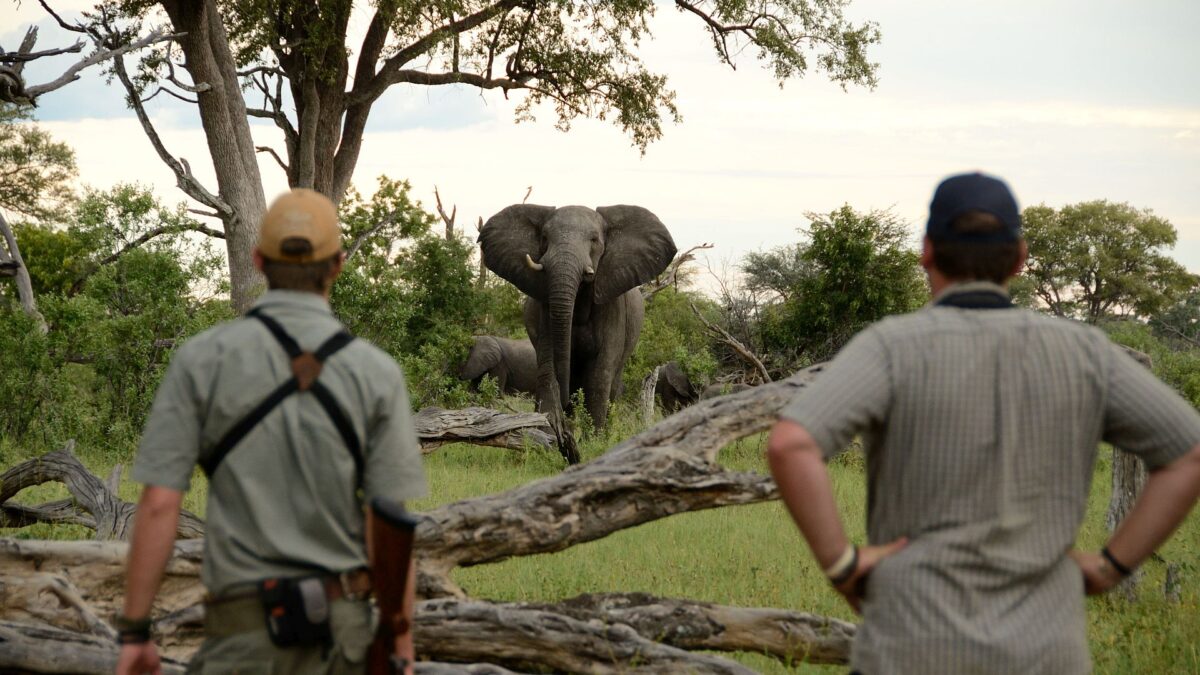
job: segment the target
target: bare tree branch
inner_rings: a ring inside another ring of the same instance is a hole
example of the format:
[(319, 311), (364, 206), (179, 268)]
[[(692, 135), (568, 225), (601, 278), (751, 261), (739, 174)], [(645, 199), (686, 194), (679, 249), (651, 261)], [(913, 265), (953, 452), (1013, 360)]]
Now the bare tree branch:
[(110, 264), (128, 252), (139, 247), (154, 238), (163, 235), (191, 231), (199, 232), (211, 237), (225, 239), (224, 233), (197, 223), (193, 225), (175, 225), (159, 227), (147, 232), (128, 243), (119, 250), (100, 260), (97, 264), (101, 266)]
[(714, 245), (710, 243), (702, 243), (702, 244), (694, 246), (683, 252), (678, 254), (669, 266), (652, 282), (642, 287), (643, 300), (647, 300), (668, 287), (678, 285), (678, 278), (681, 266), (695, 260), (695, 251), (712, 249)]
[(445, 225), (445, 234), (447, 241), (452, 241), (455, 235), (454, 226), (457, 213), (457, 206), (452, 206), (452, 213), (448, 215), (443, 206), (438, 189), (435, 185), (434, 189), (435, 193), (436, 205), (439, 214)]
[(169, 33), (161, 29), (152, 32), (140, 39), (126, 45), (112, 49), (98, 48), (96, 52), (73, 65), (64, 72), (59, 78), (47, 83), (25, 88), (30, 97), (35, 99), (40, 96), (60, 88), (78, 79), (80, 71), (109, 59), (115, 59), (126, 53), (157, 43), (177, 39), (181, 34)]
[(268, 146), (255, 146), (255, 150), (261, 153), (265, 152), (271, 155), (286, 174), (289, 172), (289, 167), (277, 153), (274, 149)]
[(712, 334), (728, 345), (744, 359), (752, 365), (764, 383), (772, 382), (772, 379), (762, 362), (750, 349), (722, 328), (708, 321), (693, 303), (688, 303), (695, 314)]

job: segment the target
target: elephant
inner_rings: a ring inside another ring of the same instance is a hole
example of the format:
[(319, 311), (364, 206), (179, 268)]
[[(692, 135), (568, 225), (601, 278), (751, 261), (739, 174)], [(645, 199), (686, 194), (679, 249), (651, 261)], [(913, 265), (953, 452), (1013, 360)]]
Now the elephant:
[(536, 394), (537, 364), (536, 354), (532, 344), (528, 339), (513, 339), (490, 336), (474, 336), (472, 346), (465, 362), (459, 367), (457, 374), (460, 379), (471, 381), (476, 388), (483, 376), (488, 375), (496, 379), (501, 392), (508, 394), (519, 393)]
[(740, 392), (752, 388), (752, 385), (741, 383), (726, 384), (716, 383), (708, 386), (701, 392), (700, 399), (704, 400), (724, 395)]
[(565, 423), (565, 413), (570, 411), (572, 391), (582, 389), (587, 410), (597, 429), (605, 427), (609, 401), (619, 395), (622, 372), (637, 343), (644, 316), (643, 298), (638, 287), (662, 273), (677, 252), (671, 235), (660, 219), (644, 207), (625, 205), (591, 208), (580, 206), (559, 207), (515, 203), (492, 216), (480, 230), (479, 237), (484, 265), (527, 295), (522, 316), (536, 353), (538, 366), (537, 397), (539, 411), (547, 414), (568, 463), (579, 461), (575, 441)]
[(668, 413), (673, 413), (696, 402), (699, 397), (699, 393), (678, 363), (674, 361), (670, 361), (660, 367), (655, 388), (655, 392), (659, 399), (664, 410)]

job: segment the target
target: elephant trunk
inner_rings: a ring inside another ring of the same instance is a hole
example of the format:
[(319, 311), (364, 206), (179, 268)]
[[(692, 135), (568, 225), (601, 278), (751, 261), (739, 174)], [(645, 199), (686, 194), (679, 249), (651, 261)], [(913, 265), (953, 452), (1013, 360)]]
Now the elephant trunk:
[(583, 272), (581, 265), (565, 258), (549, 268), (554, 270), (548, 284), (548, 301), (550, 320), (551, 336), (554, 352), (554, 365), (559, 387), (561, 405), (565, 410), (570, 404), (570, 394), (572, 326), (576, 299)]

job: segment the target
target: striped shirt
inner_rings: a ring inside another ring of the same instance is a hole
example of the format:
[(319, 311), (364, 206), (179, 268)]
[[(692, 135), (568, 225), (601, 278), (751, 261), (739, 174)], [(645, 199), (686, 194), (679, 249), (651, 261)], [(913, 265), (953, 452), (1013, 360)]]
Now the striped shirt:
[[(804, 426), (829, 458), (861, 434), (868, 463), (868, 541), (879, 545), (907, 535), (910, 545), (880, 563), (869, 578), (860, 629), (852, 653), (852, 666), (866, 675), (898, 673), (1009, 673), (1065, 675), (1090, 672), (1081, 572), (1068, 556), (1085, 513), (1099, 441), (1104, 440), (1141, 457), (1150, 469), (1167, 464), (1200, 442), (1200, 417), (1193, 407), (1093, 327), (1048, 317), (1020, 308), (968, 309), (934, 304), (911, 314), (888, 318), (861, 332), (841, 351), (817, 381), (802, 391), (781, 415)], [(978, 282), (950, 287), (938, 300), (965, 293), (1004, 294), (1002, 287)]]

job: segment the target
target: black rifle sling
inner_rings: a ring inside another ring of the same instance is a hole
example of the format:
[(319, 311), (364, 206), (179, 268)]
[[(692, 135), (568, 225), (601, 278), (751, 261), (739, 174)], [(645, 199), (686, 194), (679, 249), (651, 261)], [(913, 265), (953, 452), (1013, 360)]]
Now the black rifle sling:
[[(299, 383), (296, 377), (292, 376), (274, 390), (248, 414), (236, 423), (221, 439), (201, 465), (207, 476), (211, 479), (222, 461), (247, 434), (287, 397), (299, 390)], [(314, 380), (309, 388), (336, 427), (352, 456), (356, 469), (356, 485), (361, 485), (363, 462), (360, 442), (349, 419), (330, 391), (318, 381)], [(293, 361), (304, 353), (295, 341), (277, 321), (256, 310), (252, 310), (246, 315), (259, 320), (277, 340)], [(312, 355), (323, 365), (327, 359), (354, 339), (348, 332), (339, 331), (323, 343)]]

